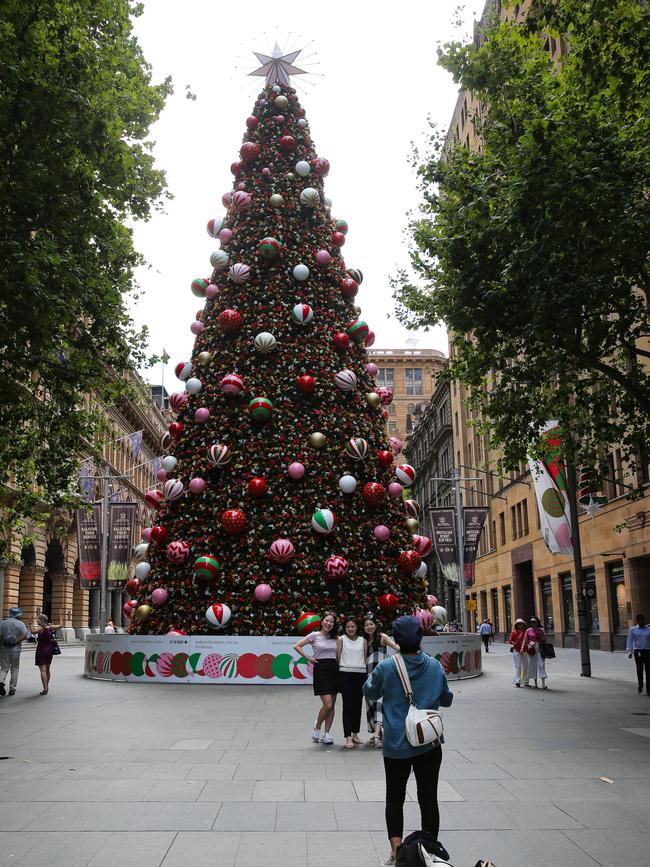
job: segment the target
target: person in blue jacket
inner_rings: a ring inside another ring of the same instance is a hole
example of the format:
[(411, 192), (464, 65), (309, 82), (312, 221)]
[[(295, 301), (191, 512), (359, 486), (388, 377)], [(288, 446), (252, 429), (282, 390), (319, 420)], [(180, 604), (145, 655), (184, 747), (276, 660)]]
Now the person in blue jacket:
[[(438, 777), (442, 759), (441, 745), (426, 744), (421, 747), (412, 747), (406, 737), (405, 722), (409, 707), (395, 664), (390, 657), (378, 664), (362, 688), (369, 701), (383, 700), (384, 732), (382, 745), (386, 782), (386, 824), (392, 852), (383, 865), (394, 865), (403, 835), (403, 809), (408, 778), (413, 769), (417, 786), (417, 796), (421, 814), (421, 827), (437, 841), (440, 821), (437, 797)], [(439, 662), (420, 650), (423, 628), (415, 616), (402, 616), (394, 622), (392, 630), (394, 640), (398, 645), (408, 673), (416, 706), (425, 710), (451, 706), (453, 694), (448, 687), (444, 671)], [(439, 843), (436, 854), (446, 859), (449, 855)]]

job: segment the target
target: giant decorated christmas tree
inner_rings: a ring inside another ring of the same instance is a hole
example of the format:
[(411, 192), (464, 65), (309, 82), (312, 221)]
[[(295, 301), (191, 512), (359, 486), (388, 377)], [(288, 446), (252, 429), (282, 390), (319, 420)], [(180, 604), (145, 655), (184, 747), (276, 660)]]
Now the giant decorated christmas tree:
[(147, 530), (125, 608), (132, 620), (132, 632), (205, 634), (216, 629), (251, 635), (302, 633), (318, 626), (317, 614), (328, 609), (360, 616), (372, 610), (384, 620), (425, 604), (425, 569), (419, 557), (431, 548), (428, 538), (411, 534), (417, 529), (417, 505), (406, 496), (413, 469), (399, 462), (400, 442), (387, 438), (385, 406), (393, 399), (389, 388), (375, 388), (376, 366), (368, 361), (366, 348), (374, 339), (354, 302), (363, 273), (346, 267), (341, 253), (348, 227), (344, 220), (332, 218), (322, 182), (329, 172), (329, 161), (317, 156), (303, 109), (287, 77), (295, 56), (269, 58), (262, 70), (267, 80), (248, 120), (238, 160), (231, 166), (234, 188), (223, 196), (226, 216), (208, 221), (208, 233), (221, 242), (210, 258), (212, 274), (191, 282), (192, 293), (206, 300), (191, 328), (196, 337), (191, 360), (175, 369), (185, 388), (169, 399), (176, 416), (165, 437), (161, 488), (146, 495), (149, 505), (156, 508), (155, 526)]

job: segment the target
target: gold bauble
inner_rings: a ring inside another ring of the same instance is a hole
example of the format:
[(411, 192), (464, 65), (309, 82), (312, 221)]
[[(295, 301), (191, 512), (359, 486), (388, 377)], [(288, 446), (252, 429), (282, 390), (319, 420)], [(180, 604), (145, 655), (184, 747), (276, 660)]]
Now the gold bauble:
[(406, 522), (406, 528), (412, 533), (416, 533), (419, 528), (419, 521), (414, 518), (407, 518), (405, 524)]
[(281, 109), (285, 109), (289, 106), (289, 102), (286, 96), (282, 95), (275, 96), (274, 102), (277, 108)]
[(147, 620), (150, 616), (152, 612), (152, 607), (146, 604), (144, 604), (137, 607), (133, 615), (135, 619), (141, 622)]
[(360, 306), (355, 304), (353, 308), (357, 316), (361, 315), (361, 311), (362, 313)]
[(208, 365), (212, 359), (212, 353), (208, 351), (202, 351), (197, 357), (196, 361), (199, 365), (204, 366)]
[(375, 392), (371, 392), (366, 395), (366, 400), (369, 406), (376, 410), (381, 404), (381, 399), (379, 395)]
[(289, 181), (293, 180), (295, 176), (294, 173), (289, 172), (286, 176)]
[(274, 194), (270, 196), (269, 202), (272, 207), (277, 208), (281, 208), (285, 206), (285, 201), (282, 195), (278, 194)]
[(326, 437), (323, 433), (319, 432), (314, 432), (310, 434), (309, 439), (310, 444), (315, 448), (321, 448), (325, 445), (326, 441)]

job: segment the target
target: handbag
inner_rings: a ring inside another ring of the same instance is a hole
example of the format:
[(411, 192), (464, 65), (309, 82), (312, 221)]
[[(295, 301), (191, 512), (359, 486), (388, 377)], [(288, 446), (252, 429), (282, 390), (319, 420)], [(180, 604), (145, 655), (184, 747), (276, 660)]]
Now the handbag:
[(443, 741), (443, 735), (444, 729), (441, 714), (435, 709), (419, 709), (415, 704), (409, 677), (401, 654), (395, 654), (392, 658), (407, 699), (409, 703), (409, 709), (405, 721), (405, 731), (407, 739), (411, 746), (417, 747), (429, 744), (440, 745)]
[(553, 644), (549, 642), (542, 642), (540, 645), (540, 650), (541, 656), (545, 659), (554, 659), (556, 656)]
[(61, 650), (57, 638), (56, 640), (55, 634), (53, 634), (52, 639), (52, 652), (53, 656), (55, 655), (59, 655), (61, 654)]

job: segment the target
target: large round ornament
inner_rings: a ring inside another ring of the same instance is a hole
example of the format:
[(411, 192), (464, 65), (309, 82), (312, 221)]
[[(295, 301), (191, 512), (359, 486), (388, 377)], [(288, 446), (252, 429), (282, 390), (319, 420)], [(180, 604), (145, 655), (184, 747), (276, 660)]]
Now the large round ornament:
[(376, 539), (381, 542), (386, 542), (390, 537), (390, 529), (385, 525), (381, 524), (374, 527), (373, 534)]
[(292, 321), (296, 324), (304, 326), (310, 323), (313, 319), (314, 314), (311, 305), (300, 303), (294, 306), (291, 313)]
[(189, 401), (189, 396), (187, 392), (173, 392), (169, 398), (169, 407), (173, 412), (178, 413), (185, 405)]
[(274, 350), (277, 344), (276, 338), (270, 332), (261, 332), (254, 338), (254, 346), (257, 351), (264, 353), (268, 353)]
[(274, 99), (274, 103), (277, 108), (281, 110), (285, 110), (288, 106), (289, 102), (286, 96), (282, 94), (278, 94)]
[(253, 398), (248, 405), (248, 410), (251, 417), (254, 421), (264, 422), (270, 418), (273, 410), (273, 404), (268, 398), (261, 396)]
[(230, 535), (240, 535), (244, 530), (246, 526), (246, 514), (240, 509), (229, 509), (222, 512), (220, 520), (221, 524), (226, 533)]
[(295, 481), (302, 479), (305, 473), (305, 469), (304, 465), (300, 462), (293, 462), (288, 465), (287, 471), (290, 478)]
[(346, 474), (339, 478), (338, 484), (341, 491), (346, 494), (352, 494), (356, 489), (357, 485), (357, 481), (352, 475)]
[(350, 339), (347, 333), (343, 332), (336, 332), (332, 338), (335, 349), (340, 352), (346, 351), (350, 345)]
[(316, 382), (314, 377), (308, 374), (304, 374), (298, 377), (297, 384), (299, 391), (304, 394), (311, 394), (315, 391)]
[(300, 263), (293, 268), (293, 276), (296, 281), (302, 282), (308, 279), (310, 272), (308, 267), (304, 263)]
[(377, 337), (373, 331), (369, 331), (364, 341), (364, 345), (369, 348), (373, 346)]
[(395, 455), (399, 454), (402, 451), (403, 445), (402, 441), (395, 437), (390, 437), (389, 441), (391, 449)]
[(345, 243), (345, 236), (342, 232), (334, 231), (331, 235), (331, 240), (334, 245), (338, 247), (342, 247)]
[(406, 463), (395, 468), (395, 474), (399, 482), (406, 486), (410, 485), (414, 482), (416, 474), (414, 468)]
[(203, 493), (207, 487), (207, 483), (203, 478), (199, 477), (193, 477), (189, 483), (189, 488), (192, 493), (197, 495)]
[(229, 276), (231, 281), (237, 284), (242, 284), (247, 282), (251, 276), (251, 269), (249, 265), (239, 262), (232, 265), (229, 270)]
[(368, 442), (363, 437), (351, 437), (346, 444), (345, 449), (348, 456), (357, 461), (363, 460), (367, 457), (369, 450)]
[(406, 573), (411, 574), (417, 571), (421, 563), (421, 556), (414, 550), (409, 550), (407, 551), (402, 551), (398, 558), (398, 564), (401, 570)]
[(407, 514), (414, 518), (418, 518), (420, 514), (420, 505), (416, 500), (412, 499), (406, 499), (404, 503)]
[(148, 562), (144, 561), (136, 564), (135, 569), (135, 577), (140, 580), (146, 579), (149, 574), (151, 570), (151, 566)]
[(160, 441), (160, 447), (163, 452), (167, 452), (173, 444), (173, 438), (170, 432), (168, 431), (161, 436)]
[(237, 191), (230, 197), (230, 207), (235, 211), (239, 212), (247, 210), (251, 206), (252, 196), (249, 192), (241, 191)]
[(212, 353), (208, 351), (202, 351), (197, 355), (196, 360), (199, 365), (203, 367), (208, 366), (212, 359)]
[(392, 613), (397, 607), (398, 603), (398, 599), (396, 595), (392, 593), (386, 593), (377, 598), (378, 603), (382, 610), (388, 613)]
[(224, 333), (233, 333), (240, 329), (243, 321), (243, 318), (240, 312), (234, 309), (227, 309), (218, 314), (218, 322)]
[(130, 578), (126, 583), (125, 587), (125, 591), (130, 598), (132, 599), (136, 598), (139, 594), (141, 589), (141, 583), (139, 579), (135, 578)]
[(269, 550), (269, 556), (272, 561), (279, 564), (285, 564), (291, 561), (295, 554), (295, 549), (292, 543), (287, 539), (278, 539), (271, 543)]
[(309, 442), (312, 447), (317, 448), (321, 448), (325, 445), (326, 441), (326, 436), (321, 432), (315, 431), (317, 432), (312, 432), (309, 436)]
[(192, 372), (192, 364), (189, 362), (179, 362), (175, 368), (175, 374), (180, 381), (185, 381), (191, 376)]
[(272, 597), (272, 589), (270, 585), (265, 583), (257, 584), (254, 591), (254, 597), (257, 602), (264, 603), (268, 602)]
[(349, 227), (347, 222), (342, 219), (336, 219), (335, 222), (335, 229), (345, 235), (347, 235)]
[(164, 588), (158, 587), (152, 591), (151, 597), (154, 605), (158, 606), (162, 605), (166, 603), (168, 599), (168, 591)]
[(257, 250), (260, 256), (265, 260), (270, 261), (274, 259), (279, 255), (281, 247), (280, 243), (276, 238), (270, 237), (265, 237), (259, 242)]
[(376, 377), (379, 371), (378, 366), (373, 362), (368, 362), (365, 366), (368, 373), (371, 377)]
[(325, 571), (327, 579), (334, 581), (342, 579), (348, 574), (349, 568), (348, 561), (343, 557), (339, 555), (335, 555), (328, 558), (325, 563)]
[(148, 619), (151, 615), (153, 609), (148, 604), (144, 604), (139, 606), (134, 610), (133, 616), (137, 621), (142, 622)]
[(169, 425), (168, 431), (170, 436), (173, 440), (178, 439), (184, 430), (184, 424), (181, 422), (174, 422)]
[[(229, 255), (224, 251), (220, 249), (213, 252), (210, 257), (210, 263), (217, 272), (224, 271), (228, 266), (229, 262)], [(207, 290), (207, 280), (206, 283), (205, 289)]]
[(359, 289), (359, 285), (356, 281), (349, 277), (346, 277), (341, 281), (340, 285), (342, 293), (345, 297), (351, 300), (355, 298), (357, 294)]
[(391, 404), (393, 400), (393, 392), (391, 388), (385, 387), (377, 387), (377, 392), (380, 397), (382, 405), (386, 406)]
[(431, 594), (427, 594), (427, 604), (430, 609), (439, 604), (436, 596)]
[(158, 490), (149, 490), (145, 495), (145, 502), (146, 506), (150, 508), (157, 509), (161, 507), (164, 501), (164, 495), (162, 491)]
[(422, 578), (426, 578), (428, 572), (428, 568), (426, 562), (422, 561), (421, 565), (415, 573), (417, 577)]
[(307, 187), (301, 191), (299, 199), (301, 205), (311, 209), (317, 207), (320, 201), (320, 195), (317, 189), (311, 187)]
[(300, 615), (296, 621), (296, 629), (300, 635), (304, 636), (313, 631), (318, 631), (321, 627), (321, 619), (319, 615), (313, 612), (305, 612)]
[(357, 385), (357, 378), (355, 373), (347, 368), (335, 374), (335, 384), (341, 391), (348, 392), (354, 391)]
[(335, 528), (337, 519), (334, 513), (328, 509), (318, 509), (312, 517), (311, 522), (312, 529), (317, 533), (321, 535), (329, 535)]
[(368, 333), (368, 325), (362, 320), (356, 320), (348, 326), (347, 333), (349, 337), (357, 342), (362, 343), (365, 339)]
[(297, 162), (294, 168), (296, 173), (300, 177), (306, 177), (311, 173), (311, 168), (308, 162), (303, 160)]
[(232, 459), (232, 454), (229, 447), (224, 444), (214, 444), (209, 446), (207, 452), (210, 463), (217, 467), (224, 467), (228, 465)]
[(149, 543), (140, 543), (134, 547), (134, 552), (135, 556), (138, 561), (145, 560), (148, 555), (149, 547), (150, 547)]
[(381, 483), (375, 482), (369, 482), (364, 485), (362, 492), (363, 498), (367, 505), (374, 507), (379, 506), (384, 500), (386, 496), (386, 492), (384, 487)]
[(439, 605), (435, 605), (431, 610), (432, 615), (435, 623), (439, 625), (444, 625), (447, 621), (447, 610), (443, 607)]
[[(285, 135), (280, 138), (279, 143), (281, 149), (286, 152), (290, 152), (294, 150), (296, 145), (296, 142), (294, 137), (290, 135)], [(284, 99), (286, 100), (286, 96)]]
[(191, 284), (191, 290), (193, 294), (197, 297), (205, 297), (209, 280), (202, 278), (195, 278)]
[(164, 486), (164, 494), (166, 499), (171, 501), (179, 499), (182, 496), (184, 488), (183, 484), (180, 480), (174, 479), (169, 479)]
[(269, 204), (274, 208), (278, 209), (284, 207), (286, 203), (284, 197), (280, 194), (274, 193), (269, 198)]
[(252, 130), (256, 128), (259, 124), (259, 118), (251, 114), (246, 120), (246, 124), (247, 128)]
[(392, 466), (394, 456), (391, 450), (381, 450), (377, 452), (377, 458), (378, 462), (382, 467), (386, 468)]
[(430, 611), (426, 608), (422, 609), (418, 607), (414, 610), (414, 615), (419, 621), (422, 628), (425, 632), (430, 629), (433, 623), (433, 617)]
[(313, 173), (318, 177), (325, 177), (329, 172), (330, 168), (330, 164), (328, 160), (323, 158), (317, 157), (311, 161), (311, 168)]
[(244, 163), (249, 164), (255, 161), (259, 154), (259, 145), (251, 141), (243, 143), (240, 149), (240, 157)]
[(174, 456), (168, 455), (162, 458), (162, 468), (167, 472), (172, 472), (178, 464), (177, 458)]
[(237, 374), (231, 373), (226, 375), (221, 379), (220, 386), (223, 393), (229, 396), (237, 396), (244, 390), (244, 380)]
[(348, 276), (354, 280), (360, 285), (363, 281), (363, 272), (359, 269), (349, 268), (346, 272)]
[(419, 521), (414, 518), (406, 518), (405, 525), (408, 531), (415, 534), (419, 527)]
[(208, 221), (206, 228), (207, 231), (210, 236), (216, 238), (218, 237), (219, 233), (225, 226), (225, 218), (213, 218)]
[(324, 249), (319, 249), (316, 254), (316, 260), (317, 264), (324, 266), (328, 264), (331, 259), (331, 255), (328, 250)]
[(431, 539), (429, 537), (422, 535), (414, 535), (413, 538), (414, 548), (421, 557), (426, 557), (431, 552), (433, 544)]
[(220, 569), (220, 562), (214, 557), (207, 554), (196, 559), (193, 566), (193, 570), (195, 577), (199, 580), (210, 581), (216, 578)]
[(166, 556), (169, 562), (178, 565), (183, 564), (189, 556), (190, 548), (186, 542), (180, 540), (176, 540), (168, 544), (166, 550)]
[(261, 477), (255, 477), (248, 482), (248, 490), (250, 495), (256, 498), (264, 496), (268, 491), (268, 485), (265, 479)]
[(202, 389), (202, 383), (200, 379), (196, 377), (190, 377), (186, 382), (186, 389), (187, 393), (191, 395), (195, 395), (199, 393)]
[(218, 602), (209, 606), (209, 607), (206, 611), (205, 617), (208, 625), (214, 628), (221, 629), (225, 627), (231, 618), (231, 611), (228, 605)]

